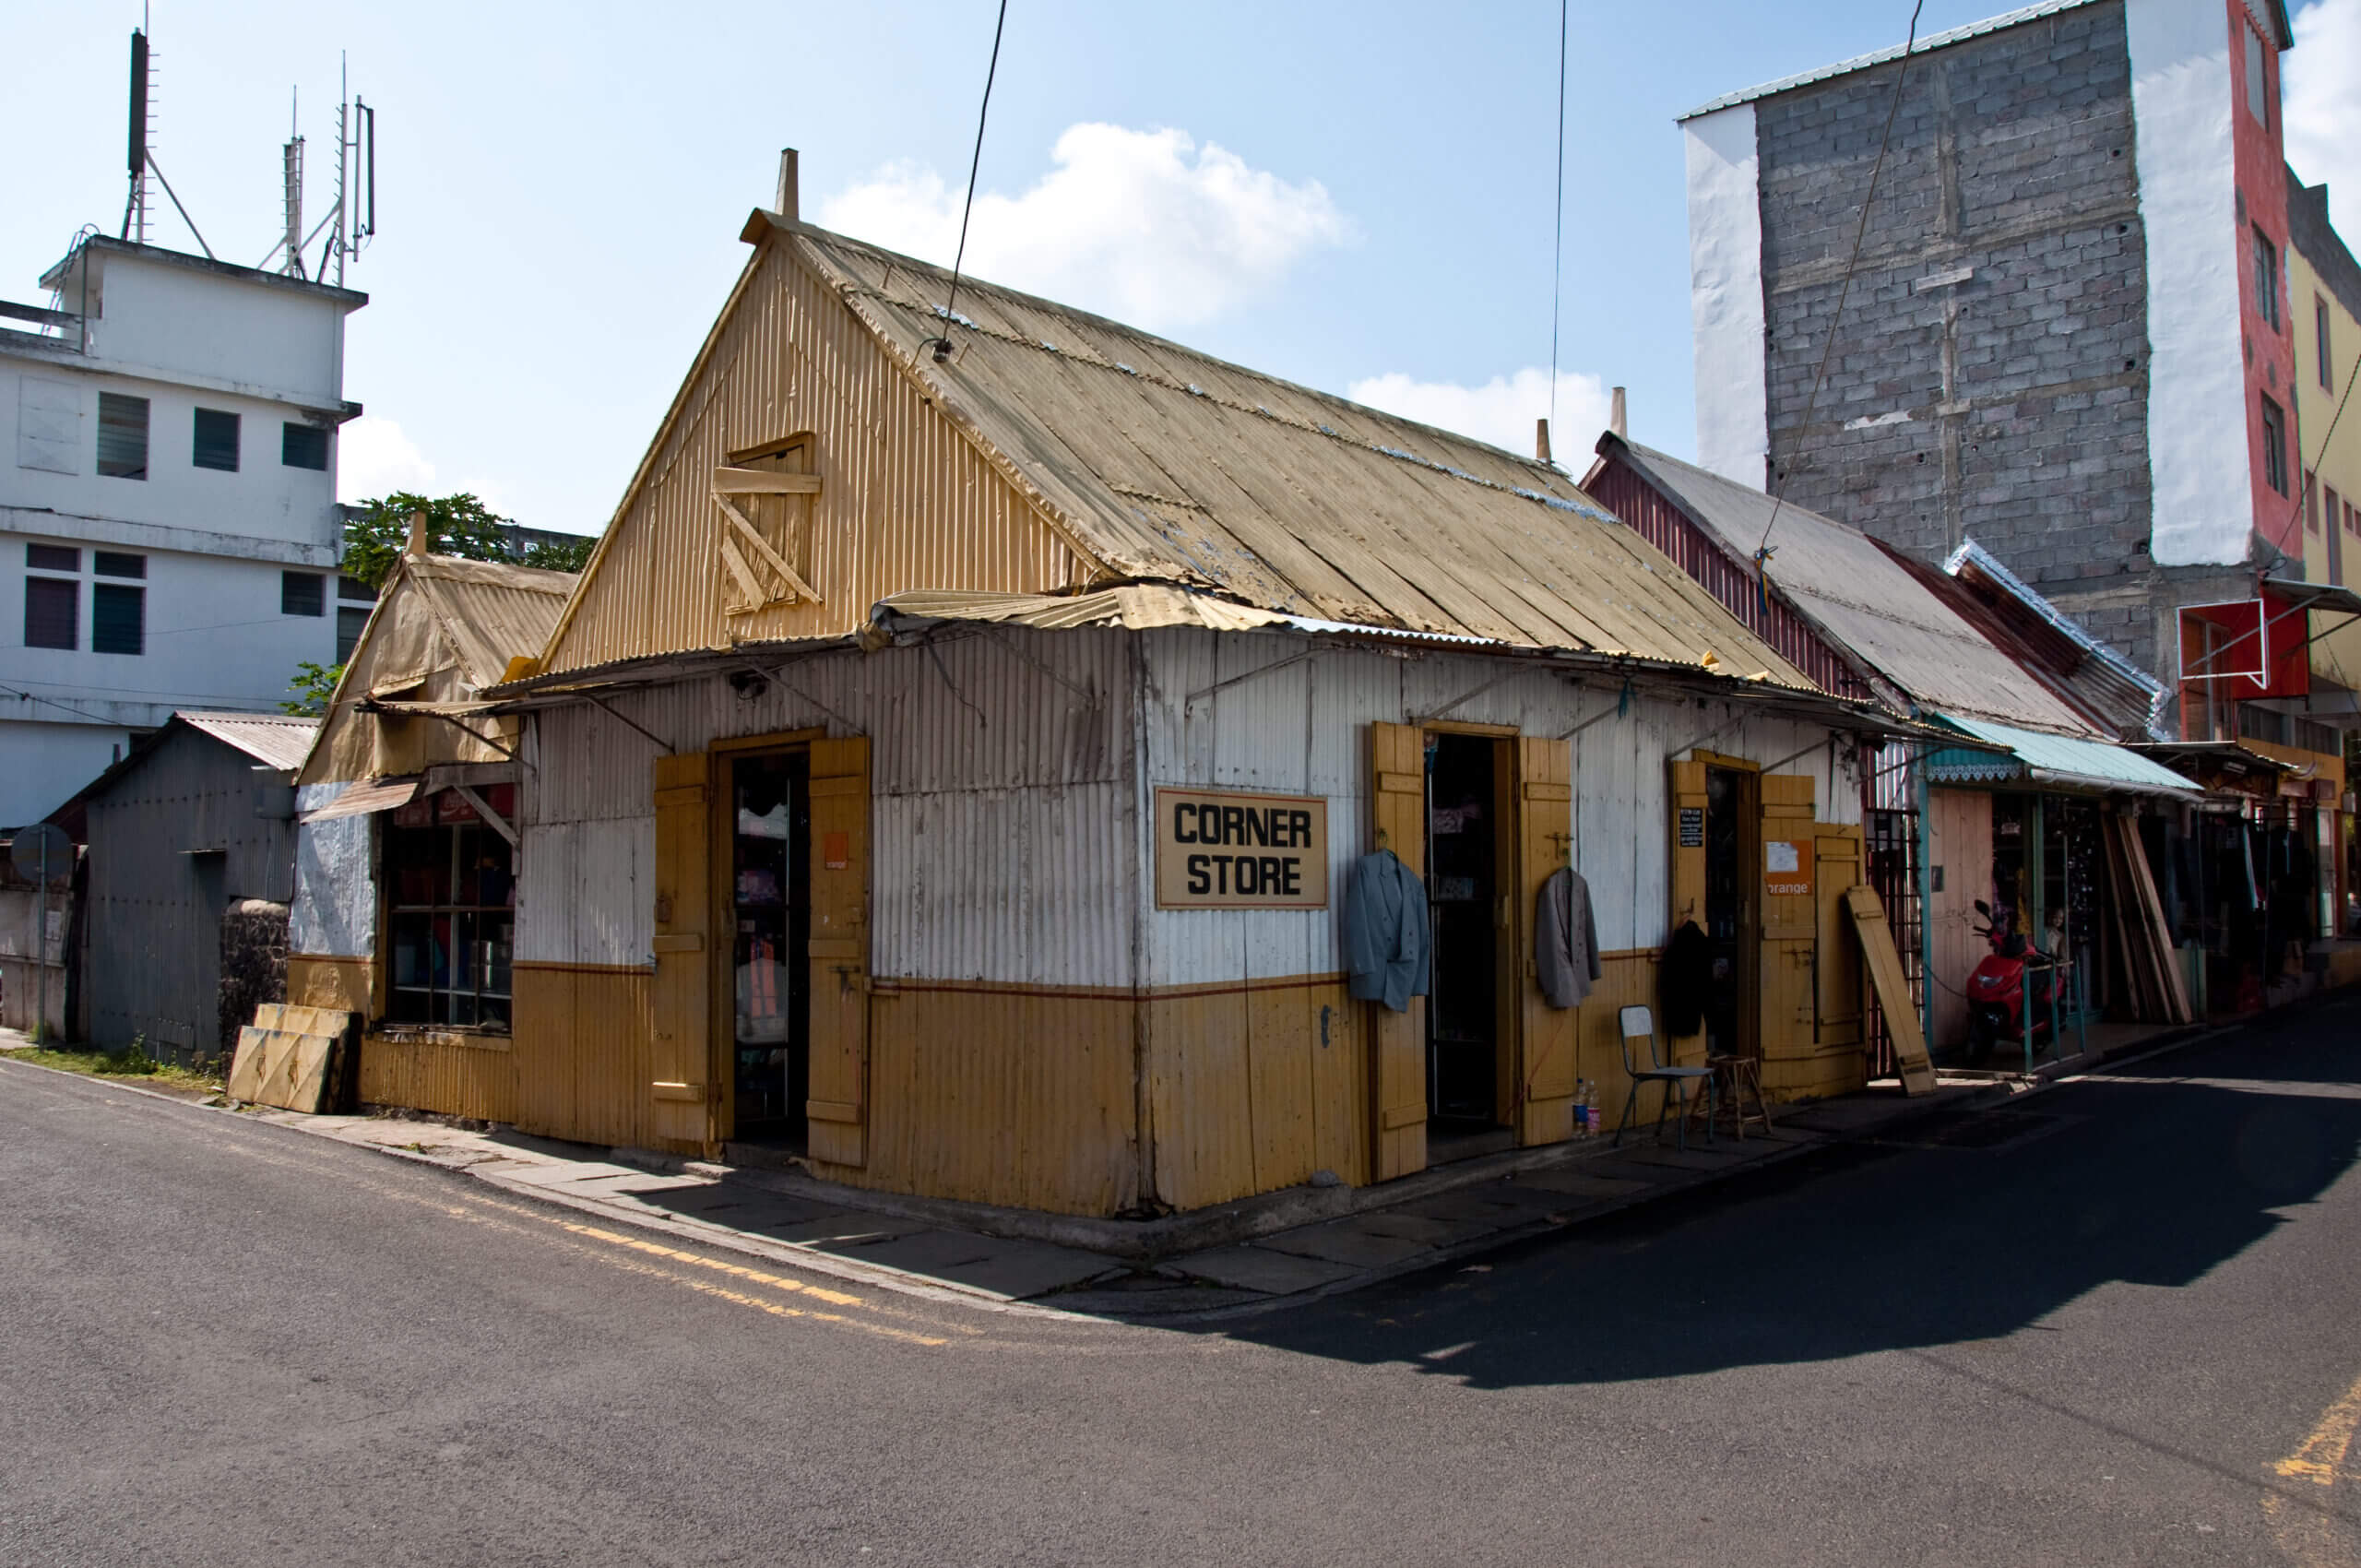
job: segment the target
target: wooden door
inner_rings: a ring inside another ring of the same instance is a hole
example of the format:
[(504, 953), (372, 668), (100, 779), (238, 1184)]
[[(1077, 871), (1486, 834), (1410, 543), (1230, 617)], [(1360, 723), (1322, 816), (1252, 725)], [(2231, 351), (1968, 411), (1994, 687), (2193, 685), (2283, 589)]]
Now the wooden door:
[(653, 1023), (650, 1134), (659, 1145), (709, 1146), (714, 1141), (713, 1109), (718, 1085), (711, 1064), (711, 905), (708, 755), (697, 753), (658, 756), (654, 766), (654, 802), (657, 833), (655, 871)]
[(810, 752), (810, 933), (807, 945), (810, 977), (809, 1152), (814, 1161), (854, 1167), (865, 1165), (868, 1112), (869, 954), (869, 739), (858, 738), (814, 740)]
[(1766, 1062), (1809, 1053), (1815, 1049), (1816, 956), (1820, 912), (1814, 896), (1818, 871), (1812, 864), (1819, 831), (1813, 820), (1814, 779), (1806, 775), (1765, 775), (1759, 778), (1759, 822), (1749, 897), (1757, 914), (1753, 972), (1757, 1055)]
[[(1406, 1012), (1394, 1013), (1377, 1001), (1362, 1004), (1370, 1017), (1371, 1109), (1371, 1181), (1381, 1181), (1423, 1170), (1427, 1165), (1426, 999), (1415, 997)], [(1416, 726), (1371, 723), (1372, 849), (1389, 849), (1413, 872), (1423, 876), (1426, 817), (1424, 732)]]
[(1521, 737), (1516, 742), (1518, 873), (1514, 880), (1510, 939), (1515, 944), (1519, 1027), (1517, 1030), (1518, 1096), (1513, 1123), (1521, 1146), (1559, 1142), (1572, 1136), (1573, 1095), (1576, 1082), (1579, 1009), (1552, 1008), (1539, 989), (1534, 945), (1536, 903), (1542, 886), (1558, 870), (1570, 864), (1572, 837), (1572, 741)]

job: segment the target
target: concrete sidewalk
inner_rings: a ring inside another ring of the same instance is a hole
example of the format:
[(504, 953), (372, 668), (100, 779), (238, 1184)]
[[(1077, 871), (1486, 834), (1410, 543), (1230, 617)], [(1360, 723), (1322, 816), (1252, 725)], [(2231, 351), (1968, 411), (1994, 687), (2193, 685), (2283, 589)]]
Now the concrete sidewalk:
[[(1023, 1313), (1055, 1312), (1175, 1323), (1252, 1313), (1299, 1300), (1343, 1292), (1750, 1173), (1832, 1145), (1898, 1135), (1916, 1121), (1995, 1107), (2106, 1060), (2220, 1031), (2194, 1028), (2142, 1030), (2086, 1056), (2044, 1063), (2034, 1075), (1943, 1074), (1934, 1093), (1906, 1099), (1891, 1080), (1852, 1096), (1777, 1110), (1773, 1132), (1706, 1142), (1693, 1132), (1688, 1148), (1635, 1133), (1618, 1149), (1607, 1135), (1476, 1158), (1371, 1187), (1298, 1188), (1191, 1215), (1145, 1222), (1083, 1219), (846, 1188), (797, 1171), (716, 1164), (545, 1140), (505, 1129), (474, 1130), (423, 1117), (312, 1115), (205, 1101), (217, 1113), (238, 1114), (449, 1170), (491, 1187), (608, 1222), (861, 1283)], [(24, 1043), (2, 1030), (0, 1047)]]

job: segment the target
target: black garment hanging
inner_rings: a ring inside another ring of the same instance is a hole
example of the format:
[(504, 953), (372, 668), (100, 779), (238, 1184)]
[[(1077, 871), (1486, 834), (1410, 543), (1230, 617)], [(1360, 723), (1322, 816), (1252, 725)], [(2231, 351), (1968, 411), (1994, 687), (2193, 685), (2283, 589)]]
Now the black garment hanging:
[(1703, 1028), (1703, 1006), (1711, 981), (1710, 944), (1703, 929), (1693, 921), (1684, 921), (1668, 941), (1659, 972), (1659, 1004), (1666, 1037), (1672, 1039), (1694, 1035)]

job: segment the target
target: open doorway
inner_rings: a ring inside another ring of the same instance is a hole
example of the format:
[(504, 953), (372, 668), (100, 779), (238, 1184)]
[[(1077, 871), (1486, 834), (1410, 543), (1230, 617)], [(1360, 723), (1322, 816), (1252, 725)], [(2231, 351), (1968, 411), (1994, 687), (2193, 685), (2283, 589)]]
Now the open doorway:
[(1714, 1055), (1750, 1055), (1755, 1049), (1750, 968), (1753, 956), (1752, 922), (1750, 903), (1756, 803), (1756, 776), (1747, 770), (1710, 766), (1705, 771), (1706, 801), (1704, 841), (1705, 930), (1708, 940), (1709, 966), (1703, 1016), (1708, 1052)]
[(1514, 957), (1503, 922), (1504, 893), (1513, 883), (1510, 744), (1492, 735), (1433, 732), (1427, 737), (1427, 880), (1433, 947), (1427, 1044), (1430, 1161), (1438, 1162), (1481, 1151), (1489, 1140), (1505, 1139), (1513, 1098), (1507, 1070), (1513, 1037), (1510, 1012)]
[(731, 944), (733, 1139), (801, 1149), (807, 1139), (806, 1105), (809, 1090), (809, 964), (803, 961), (810, 924), (809, 757), (802, 750), (735, 755), (730, 759), (728, 899)]

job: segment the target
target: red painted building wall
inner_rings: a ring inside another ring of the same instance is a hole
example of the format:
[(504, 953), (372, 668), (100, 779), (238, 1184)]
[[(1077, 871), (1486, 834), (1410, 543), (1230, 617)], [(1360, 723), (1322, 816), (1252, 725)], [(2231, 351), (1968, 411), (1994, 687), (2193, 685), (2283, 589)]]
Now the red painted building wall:
[[(2240, 323), (2246, 362), (2246, 416), (2255, 529), (2264, 540), (2301, 558), (2300, 455), (2295, 424), (2294, 321), (2287, 294), (2285, 255), (2289, 234), (2280, 94), (2280, 53), (2274, 32), (2239, 0), (2225, 0), (2229, 35), (2236, 225), (2234, 240), (2239, 248)], [(2270, 484), (2262, 404), (2266, 398), (2280, 410), (2283, 490)], [(2279, 259), (2275, 270), (2275, 300), (2267, 300), (2260, 285), (2254, 248), (2258, 233), (2268, 241)], [(2259, 102), (2249, 88), (2249, 47), (2260, 55), (2262, 89)]]

